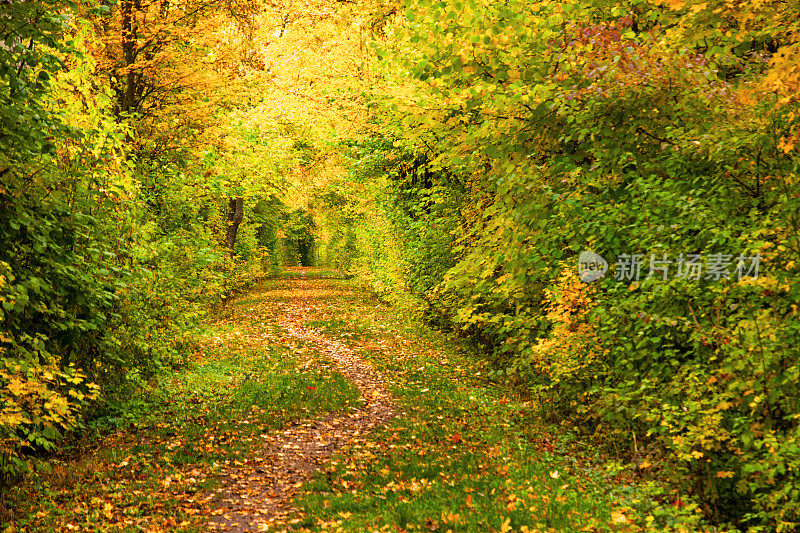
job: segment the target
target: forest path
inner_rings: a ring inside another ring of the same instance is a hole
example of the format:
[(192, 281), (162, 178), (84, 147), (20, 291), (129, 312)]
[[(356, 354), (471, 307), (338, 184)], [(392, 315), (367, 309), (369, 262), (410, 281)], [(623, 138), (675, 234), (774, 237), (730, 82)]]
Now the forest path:
[[(262, 350), (283, 350), (298, 374), (317, 366), (340, 399), (313, 407), (324, 386), (319, 382), (292, 401), (302, 409), (273, 430), (267, 431), (236, 461), (227, 462), (217, 476), (220, 484), (200, 500), (199, 515), (206, 517), (205, 530), (319, 533), (442, 531), (495, 532), (639, 530), (632, 518), (641, 511), (614, 496), (620, 480), (606, 476), (591, 462), (592, 451), (568, 434), (561, 435), (538, 416), (536, 403), (513, 387), (487, 379), (487, 356), (465, 346), (454, 337), (425, 327), (420, 320), (378, 300), (355, 283), (316, 269), (296, 269), (283, 279), (269, 280), (231, 303), (221, 318), (221, 355), (235, 350), (231, 343), (248, 342)], [(264, 407), (276, 411), (281, 399)], [(308, 388), (294, 382), (287, 390)], [(267, 371), (262, 379), (274, 379)]]
[(265, 531), (277, 520), (288, 518), (299, 510), (290, 504), (298, 489), (321, 469), (327, 459), (344, 445), (378, 426), (383, 426), (396, 416), (395, 401), (387, 391), (381, 374), (360, 358), (344, 343), (330, 338), (317, 329), (309, 328), (305, 324), (325, 314), (328, 306), (344, 294), (329, 288), (324, 280), (309, 277), (306, 269), (301, 269), (299, 278), (288, 278), (279, 288), (258, 293), (257, 305), (275, 310), (274, 320), (291, 338), (308, 346), (333, 364), (333, 369), (342, 373), (361, 393), (362, 405), (347, 412), (336, 412), (311, 419), (291, 422), (288, 428), (272, 436), (264, 436), (265, 444), (255, 451), (249, 462), (257, 467), (237, 466), (226, 468), (222, 473), (222, 486), (217, 489), (216, 511), (208, 525), (209, 529), (233, 532)]
[(263, 280), (231, 302), (204, 325), (184, 366), (168, 370), (121, 409), (118, 429), (77, 444), (74, 455), (52, 460), (52, 472), (35, 472), (6, 499), (15, 521), (10, 531), (144, 531), (153, 532), (250, 531), (318, 533), (452, 531), (476, 533), (493, 532), (703, 530), (696, 507), (670, 504), (682, 496), (646, 482), (640, 492), (630, 471), (611, 464), (588, 439), (573, 433), (568, 423), (551, 424), (541, 417), (541, 406), (521, 388), (488, 377), (487, 355), (464, 344), (455, 336), (426, 328), (419, 318), (380, 301), (353, 281), (341, 279), (320, 269), (294, 269), (281, 278)]

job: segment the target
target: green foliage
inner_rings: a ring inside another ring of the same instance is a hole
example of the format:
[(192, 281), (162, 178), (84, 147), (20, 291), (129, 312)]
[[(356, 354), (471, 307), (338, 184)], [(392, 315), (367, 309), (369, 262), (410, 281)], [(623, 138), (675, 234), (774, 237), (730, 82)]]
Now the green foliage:
[[(51, 4), (35, 2), (3, 4), (1, 22), (5, 45), (0, 48), (0, 171), (4, 179), (0, 188), (0, 381), (2, 385), (0, 420), (0, 483), (29, 470), (28, 453), (53, 450), (61, 435), (80, 426), (82, 409), (96, 397), (96, 385), (86, 380), (86, 369), (106, 346), (101, 331), (112, 315), (115, 289), (113, 268), (104, 268), (115, 259), (106, 239), (93, 239), (102, 224), (97, 214), (106, 210), (114, 195), (100, 192), (92, 176), (86, 174), (85, 164), (102, 153), (99, 130), (82, 131), (65, 122), (51, 108), (52, 81), (60, 76), (63, 63), (59, 57), (69, 50), (62, 40), (67, 17), (52, 15)], [(89, 153), (83, 157), (69, 150), (74, 142), (84, 142)]]
[[(720, 3), (455, 3), (421, 1), (411, 3), (378, 45), (385, 77), (403, 88), (381, 103), (383, 133), (392, 143), (375, 142), (355, 157), (353, 172), (389, 189), (377, 214), (391, 224), (384, 253), (402, 258), (401, 281), (391, 286), (425, 300), (428, 315), (484, 344), (492, 353), (495, 377), (510, 377), (536, 394), (544, 413), (581, 422), (586, 429), (604, 434), (625, 460), (648, 463), (680, 489), (694, 494), (711, 520), (756, 529), (792, 530), (800, 525), (800, 480), (797, 476), (798, 395), (797, 246), (797, 69), (788, 62), (796, 53), (796, 24), (787, 5), (743, 3), (730, 12)], [(729, 279), (676, 277), (680, 254), (730, 254)], [(577, 255), (585, 249), (600, 253), (613, 267), (605, 279), (588, 286), (576, 278)], [(642, 280), (614, 279), (622, 254), (642, 254)], [(760, 277), (739, 279), (735, 270), (738, 255), (762, 257)], [(672, 259), (667, 280), (657, 271), (648, 279), (650, 260)], [(374, 249), (356, 241), (363, 258), (375, 256)]]
[(371, 216), (381, 209), (381, 203), (379, 199), (381, 174), (387, 164), (380, 141), (369, 140), (363, 146), (358, 142), (347, 142), (340, 145), (349, 173), (329, 182), (316, 194), (316, 202), (321, 213), (321, 230), (320, 257), (325, 263), (347, 275), (371, 276), (376, 287), (385, 284), (387, 280), (378, 281), (373, 275), (381, 276), (385, 271), (374, 266), (382, 261), (383, 252), (387, 249), (385, 219), (380, 216)]
[[(417, 305), (422, 304), (434, 318), (439, 313), (436, 300), (425, 296), (439, 281), (444, 272), (455, 263), (450, 245), (464, 186), (451, 177), (438, 175), (426, 158), (381, 139), (369, 139), (364, 141), (349, 143), (345, 148), (350, 170), (349, 175), (330, 183), (320, 194), (321, 208), (326, 215), (325, 225), (334, 229), (326, 244), (326, 260), (338, 269), (368, 279), (377, 291), (387, 298), (403, 298), (403, 294), (410, 294)], [(436, 184), (437, 177), (446, 182), (446, 186)]]
[(298, 209), (285, 214), (282, 226), (283, 259), (282, 263), (288, 266), (316, 266), (316, 244), (315, 239), (316, 225), (310, 213), (302, 209)]
[(0, 5), (0, 27), (4, 45), (0, 47), (0, 324), (0, 464), (3, 484), (28, 470), (42, 454), (56, 450), (65, 434), (81, 428), (87, 415), (98, 412), (113, 396), (134, 394), (149, 377), (184, 362), (208, 305), (222, 300), (225, 273), (219, 235), (223, 232), (216, 191), (201, 178), (204, 169), (182, 152), (164, 153), (138, 160), (130, 154), (131, 129), (125, 124), (115, 122), (112, 112), (113, 92), (96, 80), (96, 63), (86, 52), (86, 42), (92, 42), (92, 29), (77, 6), (34, 2), (13, 2)]

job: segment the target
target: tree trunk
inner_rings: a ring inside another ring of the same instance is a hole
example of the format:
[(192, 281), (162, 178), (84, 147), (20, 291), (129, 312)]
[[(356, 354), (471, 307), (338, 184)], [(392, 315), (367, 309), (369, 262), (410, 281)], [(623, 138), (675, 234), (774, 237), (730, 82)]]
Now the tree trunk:
[(234, 249), (238, 228), (243, 219), (243, 198), (229, 199), (229, 207), (228, 220), (229, 224), (226, 235), (226, 244), (232, 256), (234, 255)]

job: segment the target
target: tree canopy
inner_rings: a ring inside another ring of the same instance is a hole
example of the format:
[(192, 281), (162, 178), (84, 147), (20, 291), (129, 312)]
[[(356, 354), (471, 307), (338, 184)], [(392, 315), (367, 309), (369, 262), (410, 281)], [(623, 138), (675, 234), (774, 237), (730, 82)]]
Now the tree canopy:
[[(509, 382), (537, 398), (545, 416), (565, 418), (585, 432), (627, 448), (652, 450), (653, 474), (696, 498), (709, 521), (743, 529), (791, 531), (800, 525), (800, 367), (798, 362), (799, 234), (798, 145), (800, 138), (800, 6), (782, 1), (665, 0), (408, 2), (139, 0), (112, 2), (29, 0), (0, 3), (0, 395), (0, 473), (7, 484), (91, 420), (124, 410), (121, 398), (143, 391), (149, 380), (186, 363), (204, 316), (256, 280), (290, 264), (327, 264), (363, 280), (386, 300), (413, 308), (426, 322), (469, 338), (482, 347), (496, 380)], [(579, 274), (590, 262), (605, 273), (588, 282)]]

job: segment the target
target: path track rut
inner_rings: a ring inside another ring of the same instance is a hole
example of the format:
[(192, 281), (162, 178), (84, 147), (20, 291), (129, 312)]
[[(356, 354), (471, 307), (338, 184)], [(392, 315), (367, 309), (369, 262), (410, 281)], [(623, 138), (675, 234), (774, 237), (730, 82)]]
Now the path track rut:
[(302, 484), (323, 467), (325, 461), (340, 448), (370, 430), (386, 424), (396, 416), (396, 407), (381, 375), (362, 360), (345, 344), (327, 337), (319, 331), (303, 326), (307, 310), (314, 307), (313, 280), (303, 277), (292, 284), (291, 297), (283, 306), (278, 321), (282, 323), (290, 335), (315, 347), (321, 355), (330, 359), (341, 373), (358, 387), (364, 401), (360, 407), (348, 413), (334, 413), (315, 419), (295, 422), (277, 435), (264, 436), (265, 444), (249, 461), (250, 467), (227, 468), (223, 473), (223, 486), (218, 490), (217, 509), (207, 528), (218, 531), (239, 532), (266, 530), (274, 522), (284, 519), (299, 511), (291, 505), (293, 496)]

